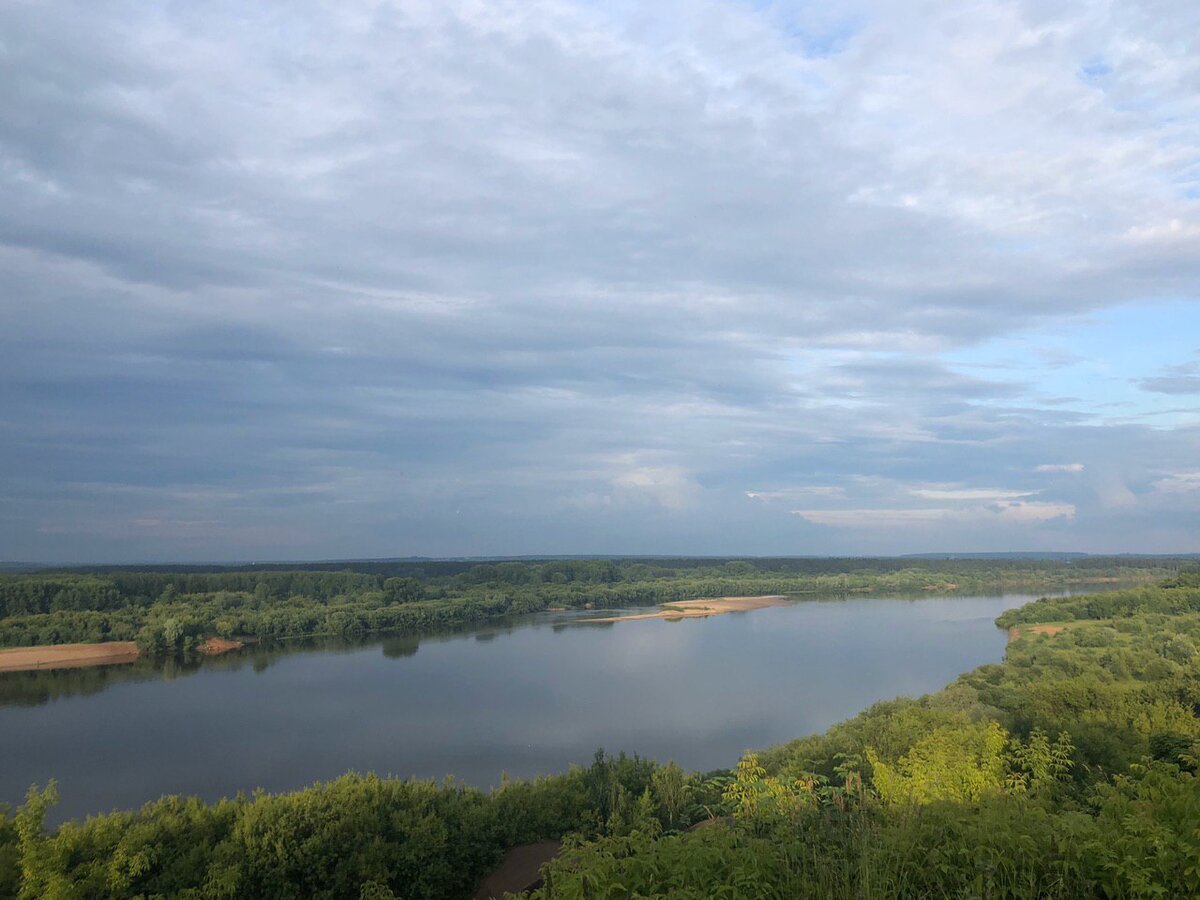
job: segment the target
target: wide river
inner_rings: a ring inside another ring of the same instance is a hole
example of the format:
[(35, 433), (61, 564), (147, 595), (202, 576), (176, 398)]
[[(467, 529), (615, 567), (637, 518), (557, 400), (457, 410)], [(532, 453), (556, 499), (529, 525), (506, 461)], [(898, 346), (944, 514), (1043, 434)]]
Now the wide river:
[(1007, 636), (992, 623), (1001, 611), (1028, 602), (1028, 595), (803, 601), (778, 608), (681, 621), (647, 620), (601, 625), (570, 624), (574, 615), (548, 613), (456, 634), (271, 649), (262, 647), (189, 665), (148, 661), (102, 669), (0, 675), (0, 802), (19, 803), (28, 785), (58, 779), (62, 800), (51, 819), (137, 806), (164, 793), (197, 794), (209, 800), (258, 787), (284, 792), (352, 770), (441, 778), (448, 773), (477, 786), (496, 785), (503, 773), (523, 777), (563, 771), (572, 763), (587, 763), (597, 748), (635, 752), (701, 770), (731, 766), (742, 752), (820, 731), (882, 699), (936, 691), (966, 670), (1002, 659)]

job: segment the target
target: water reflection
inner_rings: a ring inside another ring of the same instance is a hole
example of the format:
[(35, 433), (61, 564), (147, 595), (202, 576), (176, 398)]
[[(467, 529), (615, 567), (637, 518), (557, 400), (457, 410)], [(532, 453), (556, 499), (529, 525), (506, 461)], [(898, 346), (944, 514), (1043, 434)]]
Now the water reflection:
[(225, 656), (195, 660), (142, 660), (129, 666), (6, 674), (0, 683), (0, 802), (18, 802), (29, 784), (58, 778), (63, 799), (56, 818), (140, 804), (165, 792), (192, 793), (210, 799), (258, 787), (286, 791), (352, 769), (439, 778), (450, 773), (479, 786), (498, 784), (502, 771), (523, 778), (587, 761), (597, 746), (678, 761), (689, 768), (707, 770), (733, 763), (740, 752), (821, 730), (880, 699), (938, 689), (963, 671), (1002, 658), (1006, 636), (993, 625), (994, 616), (1028, 598), (993, 596), (895, 601), (864, 599), (815, 602), (680, 622), (649, 620), (581, 627), (569, 623), (583, 614), (546, 613), (452, 633), (261, 644)]
[[(604, 631), (633, 624), (589, 620), (624, 614), (633, 614), (658, 609), (635, 607), (616, 610), (567, 610), (498, 618), (482, 625), (465, 625), (428, 634), (339, 636), (328, 636), (249, 643), (241, 650), (215, 656), (188, 656), (143, 658), (131, 663), (86, 668), (0, 673), (0, 706), (34, 706), (69, 697), (95, 695), (121, 684), (158, 680), (172, 681), (202, 672), (237, 671), (248, 668), (257, 673), (265, 672), (280, 659), (300, 653), (354, 653), (377, 645), (386, 659), (406, 659), (415, 656), (422, 643), (460, 639), (468, 635), (481, 645), (524, 628), (536, 627), (557, 635), (584, 626), (591, 631)], [(935, 597), (919, 594), (896, 594), (869, 598), (805, 598), (806, 603), (853, 603), (868, 599), (875, 601), (921, 601), (928, 602), (976, 599), (965, 595)], [(1012, 598), (1011, 606), (1026, 602), (1032, 595), (997, 592), (989, 596), (997, 599)], [(969, 614), (971, 606), (966, 603), (956, 611)], [(1091, 592), (1111, 586), (1103, 585), (1087, 588)], [(679, 624), (685, 620), (664, 620), (667, 624)], [(734, 612), (728, 616), (750, 615), (754, 613)], [(949, 607), (947, 614), (954, 615), (954, 607)]]
[(35, 706), (62, 698), (96, 694), (122, 683), (156, 680), (171, 681), (205, 671), (237, 671), (247, 667), (260, 674), (280, 659), (291, 655), (317, 652), (345, 653), (379, 645), (384, 658), (403, 659), (415, 656), (422, 641), (441, 641), (469, 635), (479, 642), (487, 642), (517, 629), (552, 622), (554, 631), (566, 628), (580, 613), (530, 615), (498, 619), (483, 626), (469, 625), (424, 635), (392, 635), (326, 636), (281, 641), (267, 640), (248, 644), (240, 650), (214, 656), (188, 655), (142, 658), (130, 663), (80, 668), (0, 673), (0, 706)]

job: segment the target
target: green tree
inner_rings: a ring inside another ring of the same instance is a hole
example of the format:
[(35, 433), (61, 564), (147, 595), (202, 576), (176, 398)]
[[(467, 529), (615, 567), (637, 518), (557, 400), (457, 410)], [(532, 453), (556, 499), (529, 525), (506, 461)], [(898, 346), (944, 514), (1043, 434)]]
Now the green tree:
[(54, 845), (44, 834), (45, 813), (60, 800), (56, 783), (52, 781), (41, 791), (35, 786), (29, 787), (24, 804), (17, 811), (15, 822), (20, 858), (20, 880), (19, 900), (67, 900), (74, 895), (62, 873), (61, 860), (55, 852)]
[(998, 793), (1004, 788), (1006, 731), (995, 721), (984, 724), (938, 728), (918, 742), (894, 764), (885, 763), (870, 746), (865, 751), (873, 772), (872, 781), (881, 799), (891, 804), (906, 803), (923, 804), (941, 800), (972, 801), (989, 794)]
[(687, 775), (677, 763), (672, 761), (654, 771), (651, 781), (651, 787), (661, 820), (667, 829), (673, 831), (689, 825), (685, 815), (691, 804), (692, 791)]
[(746, 752), (738, 763), (734, 779), (725, 790), (723, 798), (732, 810), (735, 817), (762, 826), (768, 826), (785, 819), (793, 819), (804, 809), (815, 804), (814, 785), (811, 780), (796, 779), (789, 784), (774, 776), (769, 776), (754, 752)]
[(1052, 744), (1042, 729), (1034, 728), (1026, 742), (1014, 737), (1010, 744), (1009, 753), (1012, 765), (1008, 779), (1009, 789), (1017, 793), (1049, 791), (1059, 786), (1068, 779), (1074, 763), (1073, 756), (1075, 749), (1068, 734), (1063, 731)]

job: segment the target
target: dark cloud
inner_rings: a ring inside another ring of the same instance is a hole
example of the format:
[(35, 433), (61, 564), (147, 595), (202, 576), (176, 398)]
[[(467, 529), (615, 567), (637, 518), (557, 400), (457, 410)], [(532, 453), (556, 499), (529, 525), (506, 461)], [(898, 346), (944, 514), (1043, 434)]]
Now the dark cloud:
[(1180, 374), (1155, 377), (1143, 379), (1138, 382), (1142, 389), (1158, 393), (1169, 394), (1200, 394), (1200, 375), (1184, 375)]
[(1200, 363), (1188, 363), (1180, 365), (1167, 367), (1161, 375), (1140, 379), (1136, 382), (1141, 389), (1155, 393), (1175, 395), (1188, 394), (1200, 394)]

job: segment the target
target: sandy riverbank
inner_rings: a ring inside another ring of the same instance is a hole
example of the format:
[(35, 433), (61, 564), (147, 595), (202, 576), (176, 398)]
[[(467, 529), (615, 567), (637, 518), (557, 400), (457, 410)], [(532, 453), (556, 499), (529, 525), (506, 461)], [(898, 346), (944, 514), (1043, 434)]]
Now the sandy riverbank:
[(138, 659), (140, 652), (135, 642), (130, 641), (37, 646), (0, 650), (0, 672), (8, 672), (70, 668), (128, 663)]
[(662, 605), (661, 609), (654, 612), (593, 618), (583, 618), (575, 620), (579, 624), (601, 623), (651, 619), (665, 619), (670, 620), (705, 617), (733, 612), (741, 612), (770, 607), (777, 607), (785, 605), (789, 602), (787, 597), (780, 595), (730, 597), (699, 599), (680, 601)]
[(219, 637), (211, 637), (202, 643), (196, 646), (196, 651), (206, 655), (218, 655), (229, 652), (242, 649), (245, 644), (241, 641), (224, 639)]

